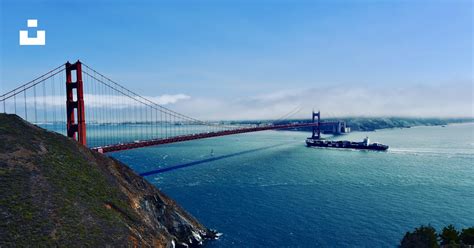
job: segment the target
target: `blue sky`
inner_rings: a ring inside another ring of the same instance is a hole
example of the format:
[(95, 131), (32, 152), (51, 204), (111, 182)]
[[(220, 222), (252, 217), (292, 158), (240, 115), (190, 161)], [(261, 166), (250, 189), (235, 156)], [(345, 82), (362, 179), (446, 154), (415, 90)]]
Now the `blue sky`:
[[(203, 119), (241, 118), (246, 119), (278, 117), (299, 105), (305, 106), (301, 115), (316, 107), (332, 115), (473, 116), (473, 5), (471, 1), (242, 1), (36, 1), (1, 0), (0, 21), (1, 48), (0, 53), (0, 92), (4, 92), (66, 61), (80, 59), (106, 75), (143, 95), (158, 98), (163, 95), (189, 96), (168, 106)], [(46, 47), (18, 46), (18, 30), (26, 28), (27, 18), (38, 18), (39, 28), (47, 31)]]

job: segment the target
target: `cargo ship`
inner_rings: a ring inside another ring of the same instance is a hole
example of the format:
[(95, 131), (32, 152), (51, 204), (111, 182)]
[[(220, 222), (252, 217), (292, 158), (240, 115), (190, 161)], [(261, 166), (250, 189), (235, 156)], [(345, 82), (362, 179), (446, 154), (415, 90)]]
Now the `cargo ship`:
[(388, 150), (389, 146), (378, 143), (374, 143), (370, 144), (370, 140), (367, 136), (362, 142), (344, 141), (337, 141), (325, 140), (317, 138), (313, 138), (311, 137), (306, 139), (306, 143), (308, 147), (319, 147), (340, 148), (353, 149), (372, 150), (383, 151)]

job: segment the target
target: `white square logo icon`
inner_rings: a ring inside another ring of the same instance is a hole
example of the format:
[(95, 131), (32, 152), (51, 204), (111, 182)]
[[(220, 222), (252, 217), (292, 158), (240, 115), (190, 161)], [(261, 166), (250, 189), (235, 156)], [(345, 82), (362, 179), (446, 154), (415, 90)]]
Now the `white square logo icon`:
[[(19, 35), (19, 43), (21, 46), (28, 45), (37, 45), (44, 46), (46, 43), (46, 31), (44, 30), (37, 30), (36, 32), (36, 36), (34, 37), (29, 37), (29, 35), (28, 30), (20, 30)], [(38, 20), (36, 19), (28, 19), (27, 22), (27, 27), (30, 28), (37, 28), (38, 26)]]

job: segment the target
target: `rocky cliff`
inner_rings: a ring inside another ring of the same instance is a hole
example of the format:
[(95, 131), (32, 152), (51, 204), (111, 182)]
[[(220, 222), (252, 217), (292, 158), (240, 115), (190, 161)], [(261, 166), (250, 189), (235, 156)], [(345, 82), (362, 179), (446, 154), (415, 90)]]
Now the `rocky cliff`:
[(74, 141), (59, 134), (47, 131), (24, 121), (15, 115), (0, 114), (0, 247), (21, 246), (79, 246), (102, 247), (108, 246), (169, 247), (195, 247), (207, 239), (215, 237), (214, 233), (201, 224), (172, 200), (120, 162), (90, 150)]

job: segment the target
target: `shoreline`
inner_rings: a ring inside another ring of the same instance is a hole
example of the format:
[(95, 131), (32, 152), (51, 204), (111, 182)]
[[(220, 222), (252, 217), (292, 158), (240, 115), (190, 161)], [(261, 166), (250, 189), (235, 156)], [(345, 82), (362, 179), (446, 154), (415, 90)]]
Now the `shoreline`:
[[(434, 120), (428, 119), (414, 119), (412, 120), (400, 119), (341, 119), (341, 121), (346, 121), (346, 125), (351, 128), (351, 132), (374, 132), (378, 130), (391, 129), (395, 129), (399, 128), (402, 129), (419, 127), (426, 126), (424, 127), (437, 126), (458, 125), (469, 124), (473, 124), (474, 120), (470, 119), (463, 120), (455, 119), (448, 119), (442, 120), (438, 119)], [(301, 128), (297, 129), (282, 129), (288, 131), (296, 131), (311, 132), (312, 128)], [(344, 133), (340, 134), (343, 135)]]

